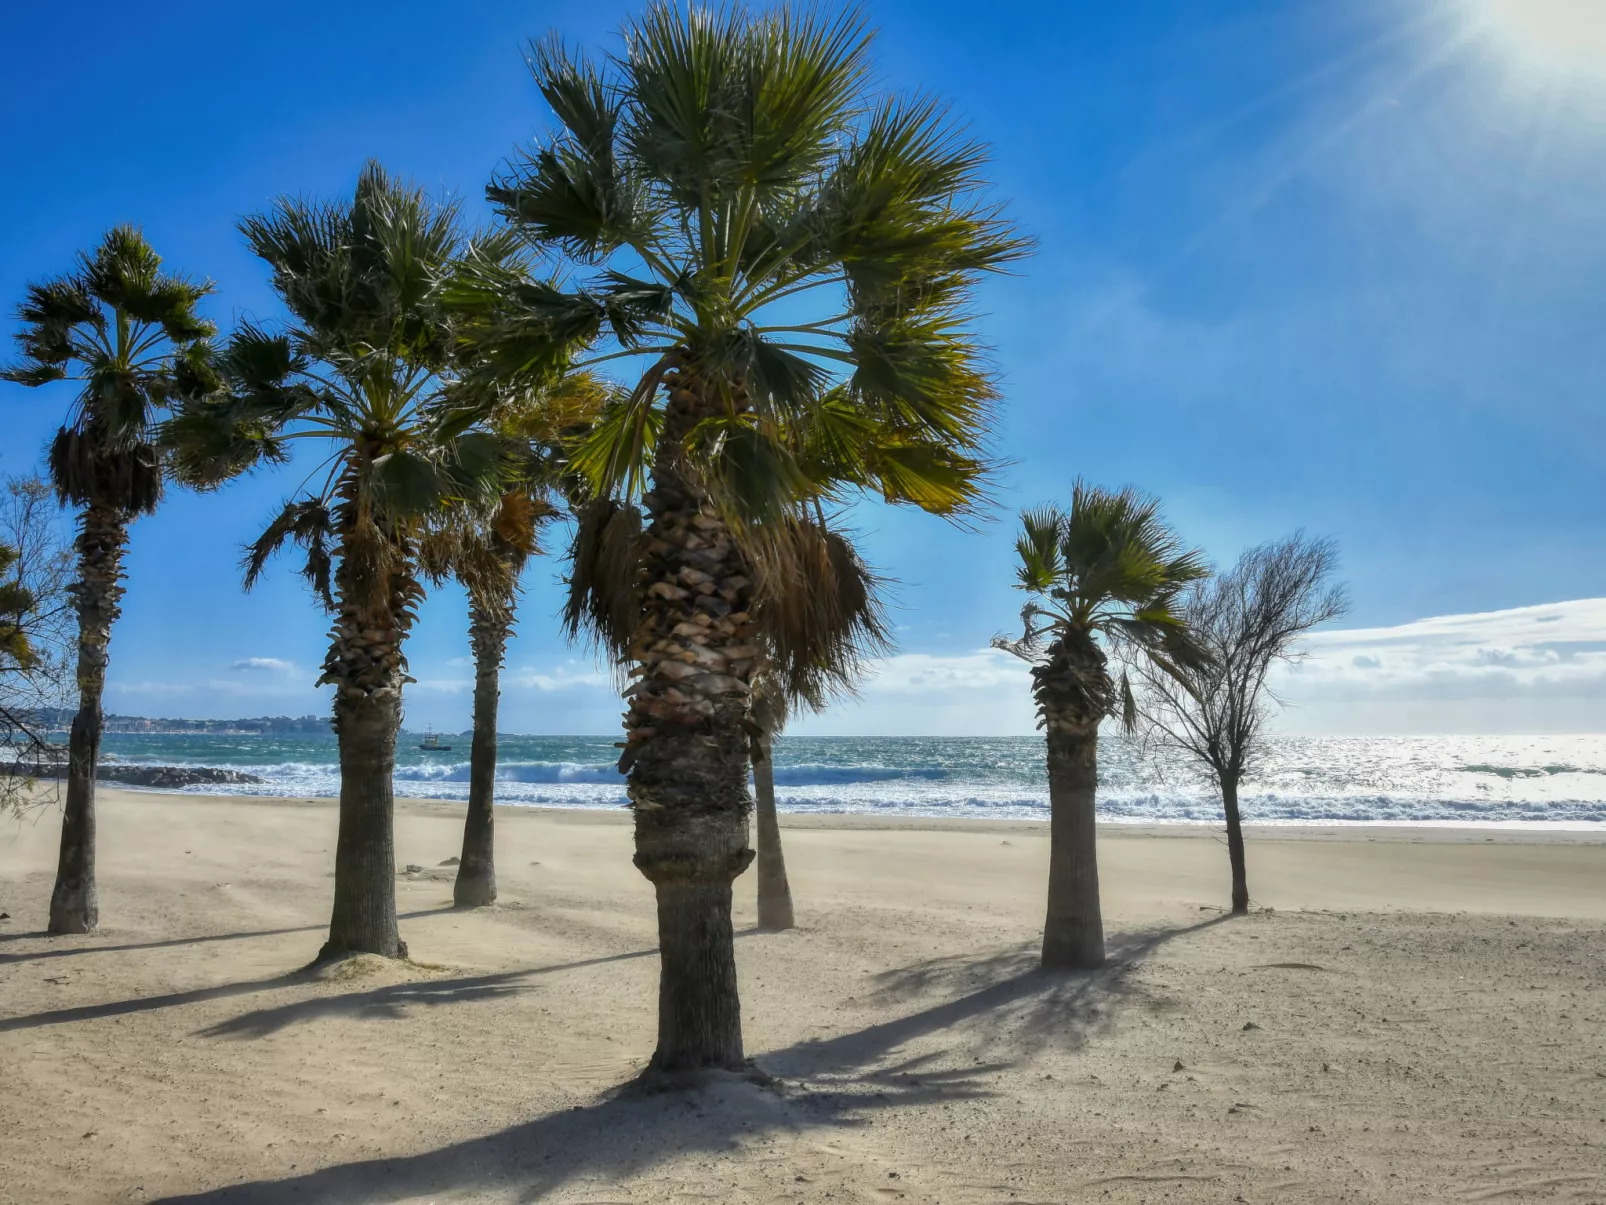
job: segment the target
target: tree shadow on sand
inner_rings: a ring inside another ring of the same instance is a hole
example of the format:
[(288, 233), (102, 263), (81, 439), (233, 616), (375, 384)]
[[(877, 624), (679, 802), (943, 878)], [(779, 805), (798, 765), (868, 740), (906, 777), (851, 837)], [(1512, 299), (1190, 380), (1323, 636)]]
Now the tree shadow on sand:
[(515, 994), (525, 988), (526, 981), (543, 975), (645, 957), (657, 951), (648, 949), (543, 967), (443, 980), (422, 980), (389, 985), (367, 991), (308, 998), (279, 1006), (251, 1011), (201, 1030), (199, 1036), (242, 1039), (263, 1038), (292, 1025), (327, 1017), (343, 1016), (364, 1019), (401, 1019), (409, 1008), (473, 1002)]
[[(393, 1019), (401, 1017), (409, 1006), (435, 1006), (494, 998), (522, 990), (522, 981), (536, 976), (651, 955), (655, 950), (641, 950), (571, 963), (453, 979), (420, 979), (364, 991), (311, 997), (280, 1006), (255, 1010), (202, 1030), (201, 1037), (262, 1038), (296, 1023), (332, 1016), (353, 1016), (365, 1019)], [(317, 981), (318, 968), (310, 967), (270, 977), (158, 995), (48, 1011), (0, 1020), (0, 1033), (100, 1019), (296, 987)]]
[[(879, 977), (878, 990), (890, 999), (963, 992), (893, 1020), (830, 1039), (805, 1041), (760, 1056), (761, 1066), (782, 1078), (766, 1085), (722, 1078), (695, 1092), (648, 1096), (617, 1089), (593, 1105), (552, 1113), (497, 1132), (416, 1155), (348, 1163), (280, 1180), (258, 1181), (163, 1200), (169, 1205), (265, 1205), (290, 1200), (316, 1205), (368, 1205), (434, 1195), (500, 1193), (520, 1202), (534, 1202), (570, 1183), (601, 1175), (613, 1182), (645, 1175), (667, 1162), (690, 1155), (733, 1154), (767, 1133), (828, 1127), (851, 1128), (872, 1124), (875, 1114), (894, 1109), (919, 1108), (991, 1095), (983, 1078), (1010, 1065), (1000, 1060), (953, 1067), (952, 1049), (1005, 1022), (1011, 1031), (1035, 1042), (1084, 1043), (1139, 993), (1125, 977), (1132, 964), (1168, 940), (1217, 924), (1217, 920), (1112, 939), (1110, 964), (1095, 973), (1042, 972), (1024, 947), (986, 956), (928, 961)], [(949, 1041), (949, 1048), (887, 1063), (903, 1044), (922, 1038)]]
[[(60, 946), (20, 954), (0, 953), (0, 965), (91, 954), (154, 950), (300, 933), (324, 932), (329, 927), (323, 923), (292, 927), (235, 931), (224, 933), (115, 944), (95, 944), (94, 939), (101, 934), (85, 935), (90, 939), (83, 944)], [(63, 940), (63, 935), (51, 935), (43, 929), (23, 933), (0, 934), (0, 943), (34, 939), (57, 941)], [(398, 920), (407, 920), (453, 910), (448, 906), (399, 914)], [(68, 941), (80, 935), (67, 935)]]
[[(1001, 1053), (1013, 1062), (1048, 1044), (1077, 1047), (1108, 1023), (1113, 1011), (1137, 994), (1125, 975), (1163, 943), (1205, 929), (1226, 919), (1220, 916), (1191, 925), (1112, 935), (1107, 942), (1108, 962), (1095, 973), (1042, 970), (1035, 943), (1027, 943), (989, 956), (937, 958), (876, 976), (874, 1000), (890, 1002), (947, 997), (919, 1011), (835, 1038), (802, 1043), (764, 1057), (766, 1069), (783, 1076), (818, 1077), (843, 1066), (865, 1067), (887, 1057), (909, 1042), (942, 1031), (951, 1036), (950, 1054), (964, 1038), (978, 1065)], [(934, 1052), (887, 1070), (886, 1075), (906, 1076), (942, 1055)], [(968, 1022), (985, 1017), (984, 1026), (968, 1027)]]

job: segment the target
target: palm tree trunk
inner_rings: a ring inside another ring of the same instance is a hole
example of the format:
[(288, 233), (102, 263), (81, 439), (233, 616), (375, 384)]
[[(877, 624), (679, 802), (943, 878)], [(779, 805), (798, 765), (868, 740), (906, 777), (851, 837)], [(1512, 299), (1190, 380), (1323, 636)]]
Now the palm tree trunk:
[(1042, 966), (1057, 969), (1091, 969), (1104, 965), (1105, 953), (1097, 863), (1095, 812), (1097, 781), (1097, 726), (1050, 716), (1047, 725), (1047, 765), (1050, 791), (1051, 837), (1048, 901), (1042, 952)]
[(1221, 788), (1226, 821), (1228, 850), (1232, 877), (1231, 908), (1232, 914), (1247, 914), (1249, 906), (1249, 894), (1247, 884), (1245, 849), (1238, 798), (1238, 778), (1232, 775), (1224, 775), (1221, 779)]
[(504, 657), (511, 622), (495, 609), (471, 599), (471, 642), (475, 659), (475, 684), (469, 794), (461, 856), (454, 888), (454, 904), (458, 907), (477, 907), (492, 904), (497, 897), (494, 861), (494, 790), (497, 761), (497, 726), (499, 695), (499, 673)]
[(705, 412), (701, 397), (674, 377), (651, 490), (643, 500), (652, 521), (645, 535), (643, 616), (632, 649), (634, 685), (628, 690), (627, 743), (619, 767), (629, 773), (629, 793), (635, 817), (636, 866), (656, 887), (661, 960), (658, 1044), (644, 1079), (675, 1079), (707, 1069), (739, 1069), (745, 1066), (731, 918), (732, 882), (755, 857), (748, 843), (748, 736), (745, 725), (750, 680), (757, 661), (749, 615), (752, 587), (743, 556), (704, 492), (681, 474), (678, 467), (681, 437)]
[(79, 624), (77, 671), (80, 704), (70, 729), (66, 796), (57, 873), (51, 899), (48, 934), (90, 933), (98, 927), (98, 890), (95, 871), (96, 841), (95, 792), (102, 728), (102, 706), (111, 629), (120, 612), (119, 602), (123, 594), (121, 564), (127, 541), (127, 518), (116, 508), (92, 504), (84, 513), (78, 538), (79, 578), (72, 588)]
[(343, 690), (334, 708), (341, 772), (341, 781), (334, 898), (328, 939), (317, 957), (320, 962), (362, 952), (396, 958), (407, 956), (406, 944), (400, 940), (396, 912), (393, 822), (393, 781), (396, 740), (400, 717), (399, 694), (346, 696)]
[(774, 789), (772, 734), (765, 730), (758, 739), (758, 755), (753, 758), (753, 775), (756, 795), (757, 851), (756, 863), (758, 927), (765, 930), (786, 930), (795, 926), (793, 907), (780, 836)]
[(365, 952), (398, 959), (407, 956), (407, 945), (400, 939), (396, 912), (393, 819), (393, 782), (396, 742), (402, 714), (402, 685), (407, 680), (402, 645), (423, 592), (412, 575), (412, 549), (405, 541), (386, 533), (374, 520), (358, 525), (349, 484), (341, 518), (341, 546), (335, 578), (339, 616), (320, 682), (335, 684), (334, 719), (341, 768), (341, 789), (333, 906), (328, 940), (320, 952), (319, 962)]

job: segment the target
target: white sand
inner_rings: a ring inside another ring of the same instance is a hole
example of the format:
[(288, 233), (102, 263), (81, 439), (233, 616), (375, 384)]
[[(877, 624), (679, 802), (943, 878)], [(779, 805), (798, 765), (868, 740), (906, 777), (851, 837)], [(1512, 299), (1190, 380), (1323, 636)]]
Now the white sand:
[[(652, 1049), (656, 970), (650, 888), (630, 866), (630, 830), (623, 814), (498, 811), (500, 906), (467, 914), (450, 910), (449, 868), (401, 881), (404, 933), (420, 966), (359, 961), (321, 978), (290, 974), (318, 950), (327, 913), (335, 819), (331, 806), (102, 791), (102, 931), (87, 938), (42, 938), (58, 825), (55, 815), (0, 835), (0, 1050), (0, 1201), (420, 1202), (513, 1201), (995, 1202), (1606, 1201), (1606, 845), (1597, 837), (1430, 830), (1259, 831), (1251, 835), (1251, 882), (1261, 913), (1224, 921), (1224, 849), (1198, 830), (1106, 828), (1100, 840), (1113, 965), (1097, 975), (1047, 976), (1033, 970), (1047, 864), (1043, 826), (808, 819), (784, 830), (801, 930), (737, 938), (748, 1048), (776, 1085), (724, 1084), (691, 1096), (614, 1097)], [(431, 867), (458, 851), (459, 808), (406, 802), (398, 819), (398, 859)], [(738, 883), (739, 926), (753, 919), (751, 876)]]

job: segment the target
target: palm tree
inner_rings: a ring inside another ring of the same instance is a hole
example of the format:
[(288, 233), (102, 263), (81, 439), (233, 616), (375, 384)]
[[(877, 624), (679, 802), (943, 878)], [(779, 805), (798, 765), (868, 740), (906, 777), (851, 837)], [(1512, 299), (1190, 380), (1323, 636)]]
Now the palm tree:
[(985, 150), (954, 132), (935, 102), (876, 96), (870, 83), (869, 32), (854, 12), (833, 18), (814, 10), (685, 9), (657, 2), (626, 28), (624, 51), (599, 65), (551, 40), (532, 48), (531, 69), (559, 125), (487, 192), (510, 225), (590, 277), (573, 290), (527, 289), (518, 296), (530, 331), (613, 339), (611, 356), (645, 365), (573, 461), (600, 499), (640, 499), (646, 518), (642, 619), (624, 653), (632, 668), (623, 757), (635, 819), (636, 866), (656, 887), (661, 957), (658, 1043), (647, 1078), (744, 1065), (730, 916), (731, 881), (749, 865), (746, 719), (751, 678), (767, 652), (755, 639), (755, 584), (767, 574), (799, 584), (783, 567), (800, 549), (824, 547), (817, 507), (858, 491), (952, 516), (977, 503), (983, 474), (982, 448), (996, 389), (965, 326), (975, 281), (1028, 249), (980, 194)]
[(1160, 518), (1157, 501), (1129, 489), (1114, 492), (1076, 482), (1069, 511), (1052, 506), (1023, 511), (1017, 585), (1032, 596), (1022, 612), (1024, 635), (1015, 642), (998, 636), (992, 643), (1029, 661), (1041, 727), (1045, 728), (1051, 812), (1050, 873), (1042, 961), (1047, 968), (1094, 968), (1103, 965), (1105, 954), (1097, 869), (1095, 817), (1098, 729), (1103, 720), (1118, 714), (1129, 731), (1138, 717), (1127, 673), (1117, 683), (1110, 673), (1108, 653), (1147, 659), (1177, 674), (1206, 660), (1181, 620), (1176, 600), (1185, 586), (1208, 573), (1199, 553), (1185, 549)]
[(469, 634), (475, 677), (468, 799), (462, 848), (453, 893), (455, 907), (486, 907), (497, 899), (494, 859), (494, 789), (497, 760), (497, 721), (500, 692), (500, 672), (516, 616), (520, 577), (527, 559), (538, 551), (539, 526), (556, 515), (543, 500), (517, 490), (509, 490), (490, 515), (458, 514), (426, 536), (420, 544), (420, 566), (436, 585), (454, 577), (465, 589), (469, 602)]
[(496, 432), (517, 449), (512, 487), (506, 490), (491, 513), (480, 514), (463, 507), (443, 514), (420, 544), (420, 566), (436, 585), (454, 577), (468, 594), (470, 618), (469, 633), (475, 671), (469, 793), (462, 850), (453, 890), (457, 908), (491, 905), (498, 897), (494, 865), (494, 804), (500, 671), (516, 616), (520, 577), (530, 556), (538, 553), (541, 528), (561, 515), (555, 496), (564, 483), (564, 446), (593, 422), (605, 394), (592, 378), (576, 373), (551, 389), (538, 392), (497, 415)]
[(102, 704), (112, 627), (121, 611), (123, 560), (131, 521), (154, 511), (163, 493), (163, 469), (152, 431), (159, 411), (170, 403), (176, 364), (196, 354), (215, 330), (196, 310), (212, 286), (162, 272), (160, 259), (136, 228), (124, 225), (109, 231), (92, 254), (82, 254), (73, 272), (28, 287), (27, 298), (17, 309), (22, 360), (0, 374), (1, 378), (33, 387), (64, 379), (82, 383), (70, 415), (53, 440), (47, 461), (59, 501), (79, 508), (77, 541), (78, 575), (72, 590), (78, 619), (77, 683), (80, 703), (70, 731), (67, 791), (57, 875), (52, 895), (48, 931), (53, 934), (91, 932), (98, 926), (98, 893), (95, 874), (95, 787), (102, 727)]
[(288, 198), (240, 223), (251, 248), (272, 268), (272, 282), (293, 320), (281, 335), (248, 325), (236, 332), (215, 361), (216, 387), (185, 402), (167, 431), (183, 474), (200, 485), (214, 484), (251, 463), (283, 461), (290, 440), (313, 440), (319, 444), (321, 484), (286, 503), (247, 552), (244, 583), (251, 588), (274, 553), (292, 541), (306, 552), (302, 572), (335, 622), (319, 685), (330, 684), (341, 768), (340, 814), (332, 918), (321, 960), (358, 952), (404, 958), (395, 908), (392, 777), (407, 666), (403, 647), (422, 597), (416, 549), (431, 520), (453, 507), (491, 508), (504, 491), (507, 443), (483, 423), (501, 399), (458, 390), (459, 331), (445, 299), (450, 278), (477, 250), (459, 229), (456, 206), (436, 203), (370, 164), (361, 172), (352, 201), (323, 204)]

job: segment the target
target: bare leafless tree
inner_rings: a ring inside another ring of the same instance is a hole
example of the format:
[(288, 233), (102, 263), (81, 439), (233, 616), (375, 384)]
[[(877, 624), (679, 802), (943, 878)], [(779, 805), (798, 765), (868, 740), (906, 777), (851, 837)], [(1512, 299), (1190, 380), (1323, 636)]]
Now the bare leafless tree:
[(28, 802), (43, 803), (53, 798), (54, 777), (49, 788), (37, 790), (27, 767), (59, 760), (60, 750), (49, 744), (44, 718), (64, 702), (71, 679), (72, 600), (68, 590), (74, 569), (71, 549), (56, 519), (58, 508), (49, 485), (36, 478), (12, 478), (0, 493), (0, 814), (19, 812)]
[(1267, 682), (1274, 665), (1295, 663), (1307, 655), (1300, 641), (1311, 629), (1345, 614), (1349, 607), (1343, 585), (1333, 581), (1338, 559), (1335, 543), (1297, 531), (1289, 537), (1248, 549), (1230, 571), (1191, 586), (1181, 605), (1188, 629), (1210, 655), (1210, 662), (1190, 666), (1176, 675), (1140, 663), (1134, 667), (1139, 681), (1139, 709), (1146, 737), (1195, 759), (1220, 792), (1225, 815), (1232, 876), (1232, 912), (1247, 912), (1249, 901), (1238, 790), (1264, 753), (1265, 723), (1281, 702)]

